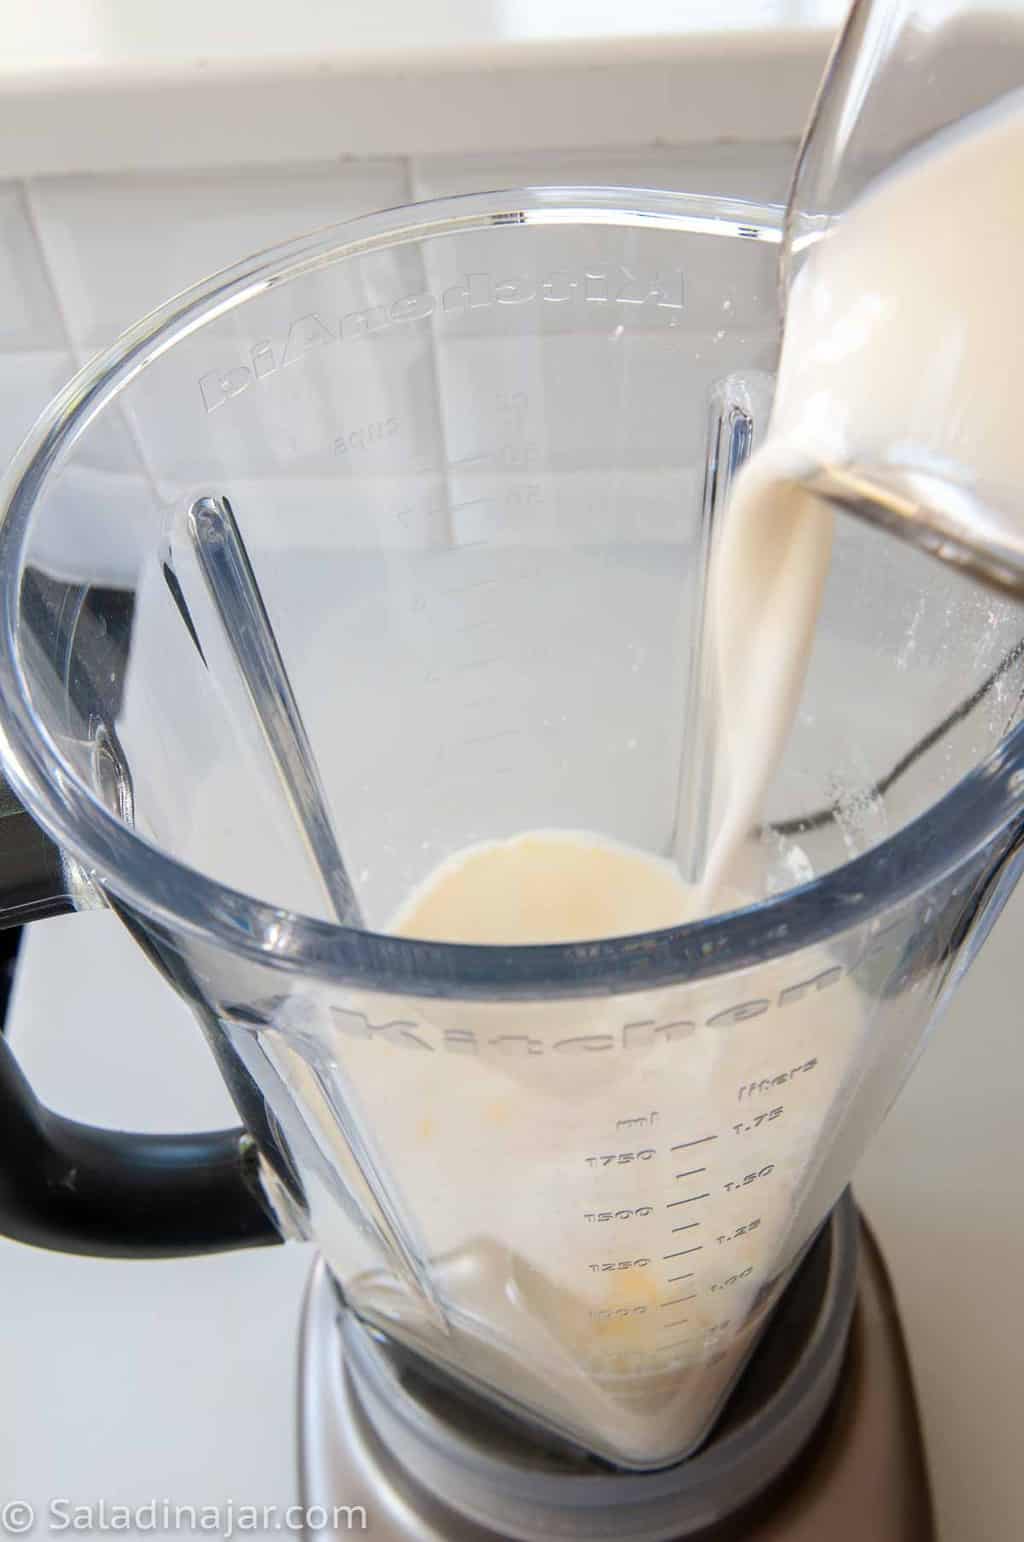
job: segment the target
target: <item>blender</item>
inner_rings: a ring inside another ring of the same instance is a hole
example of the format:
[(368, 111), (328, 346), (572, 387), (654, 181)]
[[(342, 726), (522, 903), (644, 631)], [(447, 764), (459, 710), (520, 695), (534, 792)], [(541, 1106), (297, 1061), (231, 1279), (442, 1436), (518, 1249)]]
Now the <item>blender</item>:
[(745, 849), (745, 896), (729, 914), (646, 934), (509, 948), (391, 936), (388, 919), (438, 862), (466, 847), (536, 829), (589, 829), (694, 871), (706, 837), (716, 708), (703, 641), (707, 566), (730, 481), (765, 429), (776, 350), (780, 209), (630, 189), (550, 188), (445, 200), (335, 226), (238, 265), (153, 313), (73, 381), (37, 426), (8, 475), (0, 543), (0, 692), (5, 765), (15, 795), (5, 829), (19, 844), (15, 917), (107, 903), (193, 1009), (239, 1108), (240, 1129), (179, 1138), (92, 1131), (39, 1106), (4, 1044), (0, 1228), (26, 1242), (99, 1254), (164, 1256), (312, 1236), (322, 1253), (306, 1302), (300, 1383), (303, 1493), (312, 1507), (365, 1503), (374, 1536), (386, 1538), (807, 1538), (855, 1521), (880, 1542), (931, 1535), (927, 1482), (899, 1327), (880, 1261), (844, 1192), (852, 1169), (1020, 872), (1024, 606), (862, 522), (842, 523), (799, 714)]

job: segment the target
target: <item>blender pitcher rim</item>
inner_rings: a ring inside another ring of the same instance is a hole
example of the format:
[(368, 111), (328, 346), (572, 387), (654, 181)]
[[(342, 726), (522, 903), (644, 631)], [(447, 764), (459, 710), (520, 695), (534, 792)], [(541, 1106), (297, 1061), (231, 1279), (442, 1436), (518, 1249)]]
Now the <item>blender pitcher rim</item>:
[(403, 938), (342, 926), (279, 907), (227, 886), (178, 860), (115, 818), (67, 764), (33, 707), (17, 644), (18, 594), (33, 504), (54, 462), (131, 380), (177, 341), (268, 288), (314, 268), (395, 244), (504, 223), (623, 223), (780, 242), (783, 208), (710, 195), (623, 187), (543, 187), (434, 199), (344, 221), (262, 251), (196, 284), (152, 311), (84, 366), (44, 410), (0, 480), (0, 749), (11, 783), (39, 824), (108, 890), (147, 919), (284, 970), (382, 989), (399, 987), (428, 996), (502, 999), (616, 993), (709, 977), (821, 942), (828, 934), (871, 919), (949, 872), (1021, 816), (1020, 768), (1024, 766), (1024, 725), (1019, 726), (935, 804), (876, 847), (807, 883), (742, 908), (671, 928), (592, 941), (521, 945), (482, 945)]

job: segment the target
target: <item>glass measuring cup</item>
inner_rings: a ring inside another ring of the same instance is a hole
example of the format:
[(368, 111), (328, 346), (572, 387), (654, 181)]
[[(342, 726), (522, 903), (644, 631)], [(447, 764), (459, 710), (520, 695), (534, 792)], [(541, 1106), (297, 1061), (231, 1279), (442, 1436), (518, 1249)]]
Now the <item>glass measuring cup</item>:
[[(1017, 0), (982, 7), (967, 0), (854, 0), (833, 47), (796, 157), (780, 252), (780, 288), (785, 312), (791, 287), (815, 249), (828, 240), (871, 185), (905, 159), (934, 146), (945, 132), (988, 110), (1008, 108), (1024, 81), (1024, 6)], [(817, 465), (802, 481), (803, 488), (974, 574), (989, 585), (1024, 593), (1024, 546), (1015, 487), (989, 488), (966, 459), (948, 455), (937, 476), (927, 454), (928, 429), (920, 419), (909, 448), (893, 436), (887, 444), (861, 444), (858, 461)], [(937, 366), (942, 328), (938, 326), (932, 360), (920, 360), (922, 380)], [(960, 304), (932, 297), (935, 309), (961, 314), (969, 297), (964, 293)], [(917, 238), (923, 268), (934, 238), (922, 229)], [(1015, 350), (1008, 330), (1002, 336), (1008, 354)], [(976, 253), (978, 273), (984, 270), (980, 245)], [(866, 289), (873, 286), (861, 263)], [(984, 282), (972, 274), (970, 287)], [(1005, 518), (1012, 499), (1014, 518)]]
[[(155, 1153), (130, 1142), (78, 1142), (73, 1184), (0, 1196), (8, 1232), (95, 1250), (180, 1250), (268, 1238), (242, 1180), (259, 1177), (281, 1227), (314, 1235), (355, 1312), (531, 1422), (629, 1468), (655, 1467), (682, 1457), (704, 1437), (799, 1256), (825, 1216), (1018, 872), (1024, 611), (853, 522), (841, 529), (800, 715), (748, 846), (746, 885), (733, 914), (645, 936), (509, 949), (390, 938), (388, 917), (441, 858), (471, 843), (541, 827), (591, 830), (681, 863), (701, 844), (716, 709), (699, 643), (706, 559), (730, 476), (760, 432), (771, 396), (779, 210), (650, 191), (548, 189), (461, 199), (378, 215), (313, 236), (229, 270), (141, 323), (58, 399), (12, 468), (0, 545), (4, 759), (17, 793), (66, 854), (78, 901), (100, 891), (196, 1011), (256, 1144), (258, 1168), (230, 1133)], [(43, 1151), (67, 1155), (68, 1131), (34, 1114), (8, 1065), (5, 1167), (29, 1176)], [(78, 515), (101, 503), (117, 538), (102, 546)]]

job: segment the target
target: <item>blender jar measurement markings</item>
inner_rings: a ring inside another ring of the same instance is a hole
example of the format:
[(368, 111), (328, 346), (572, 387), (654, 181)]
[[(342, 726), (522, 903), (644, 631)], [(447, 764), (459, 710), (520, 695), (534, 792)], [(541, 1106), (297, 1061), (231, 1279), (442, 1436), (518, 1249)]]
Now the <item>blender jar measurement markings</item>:
[(780, 1105), (767, 1112), (754, 1116), (750, 1122), (743, 1122), (735, 1124), (731, 1127), (735, 1134), (747, 1133), (767, 1122), (773, 1121), (782, 1116), (785, 1107)]
[(759, 1228), (762, 1218), (758, 1217), (738, 1227), (730, 1234), (719, 1235), (715, 1239), (716, 1243), (721, 1246), (750, 1233)]
[(649, 1161), (657, 1154), (653, 1148), (646, 1148), (635, 1152), (622, 1152), (589, 1156), (585, 1158), (588, 1165), (606, 1167), (613, 1164), (624, 1165), (635, 1161)]
[[(629, 1165), (637, 1161), (650, 1161), (658, 1154), (654, 1148), (643, 1148), (637, 1151), (600, 1153), (584, 1158), (592, 1168)], [(654, 1208), (646, 1205), (617, 1211), (584, 1212), (588, 1224), (650, 1217)], [(587, 1265), (590, 1272), (609, 1272), (650, 1267), (651, 1259), (639, 1258)], [(782, 1116), (782, 1105), (731, 1127), (735, 1135), (744, 1134)], [(770, 1163), (722, 1186), (725, 1192), (731, 1192), (768, 1177), (775, 1169)], [(751, 1265), (707, 1286), (710, 1293), (720, 1293), (751, 1277), (755, 1270)], [(714, 1240), (718, 1246), (727, 1245), (761, 1226), (761, 1217), (756, 1217), (726, 1234), (720, 1234)], [(674, 1153), (711, 1143), (719, 1138), (716, 1133), (673, 1144), (669, 1149)], [(711, 1199), (711, 1190), (665, 1203), (666, 1210)], [(694, 1255), (704, 1250), (703, 1243), (661, 1255), (665, 1262)], [(699, 1291), (658, 1304), (658, 1310), (665, 1310), (698, 1299)], [(645, 1315), (646, 1308), (601, 1309), (600, 1316)], [(673, 1176), (676, 1182), (706, 1174), (706, 1165), (682, 1170)], [(684, 1318), (658, 1324), (659, 1330), (666, 1331), (686, 1325), (690, 1320)], [(702, 1222), (693, 1220), (672, 1228), (673, 1235), (696, 1229)], [(695, 1278), (693, 1271), (668, 1278), (668, 1284), (678, 1284)], [(670, 1350), (694, 1342), (693, 1335), (662, 1347)]]
[(616, 1132), (627, 1129), (642, 1128), (655, 1125), (660, 1117), (658, 1110), (654, 1110), (643, 1114), (622, 1118), (616, 1120)]
[(632, 1260), (623, 1260), (614, 1262), (596, 1263), (591, 1263), (586, 1266), (590, 1272), (609, 1272), (613, 1271), (637, 1269), (649, 1267), (651, 1262), (650, 1258), (640, 1258)]
[(728, 1277), (723, 1281), (712, 1283), (709, 1288), (711, 1292), (719, 1292), (749, 1278), (753, 1273), (753, 1266), (749, 1265), (743, 1270), (735, 1274)]
[(759, 1180), (769, 1176), (774, 1170), (774, 1164), (767, 1164), (756, 1171), (745, 1175), (741, 1179), (725, 1183), (723, 1187), (726, 1192), (732, 1192), (741, 1187), (746, 1187)]

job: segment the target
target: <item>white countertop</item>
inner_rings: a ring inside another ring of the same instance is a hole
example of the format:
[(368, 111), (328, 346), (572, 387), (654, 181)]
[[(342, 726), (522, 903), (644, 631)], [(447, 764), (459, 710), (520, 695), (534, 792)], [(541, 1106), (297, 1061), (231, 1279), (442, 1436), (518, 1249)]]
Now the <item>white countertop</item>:
[(222, 0), (213, 8), (204, 0), (179, 0), (173, 8), (150, 3), (131, 5), (124, 0), (51, 0), (46, 9), (14, 8), (6, 18), (1, 80), (45, 74), (116, 81), (125, 70), (137, 81), (159, 79), (204, 69), (226, 72), (269, 71), (304, 65), (310, 68), (401, 68), (429, 63), (450, 67), (513, 66), (561, 50), (596, 62), (627, 50), (637, 56), (668, 48), (682, 54), (698, 39), (769, 33), (779, 39), (833, 28), (843, 8), (837, 0), (733, 0), (726, 8), (712, 0), (641, 0), (627, 7), (615, 0), (455, 0), (425, 8), (407, 0), (379, 0), (372, 8), (333, 0), (294, 0), (286, 7), (255, 7), (247, 0)]
[(451, 0), (423, 7), (412, 0), (290, 0), (286, 6), (253, 5), (247, 0), (183, 0), (165, 7), (152, 0), (49, 0), (45, 6), (7, 6), (0, 63), (0, 177), (411, 153), (792, 138), (798, 131), (843, 5), (836, 0), (638, 0)]
[[(154, 1497), (182, 1505), (295, 1503), (295, 1353), (300, 1301), (312, 1254), (305, 1244), (187, 1261), (126, 1263), (64, 1257), (1, 1242), (0, 1363), (4, 1365), (5, 1437), (0, 1444), (0, 1497), (26, 1498), (42, 1510), (53, 1497), (138, 1505)], [(1024, 1286), (1024, 1248), (1018, 1139), (1024, 1044), (1018, 1023), (1024, 888), (1002, 919), (858, 1174), (858, 1194), (881, 1238), (895, 1281), (917, 1382), (944, 1542), (1017, 1542), (1024, 1502), (1018, 1407), (1024, 1376), (1024, 1348), (1016, 1329)], [(20, 966), (9, 1031), (43, 1099), (74, 1116), (140, 1128), (198, 1128), (234, 1121), (226, 1096), (192, 1018), (109, 914), (93, 913), (45, 923), (30, 930)]]

